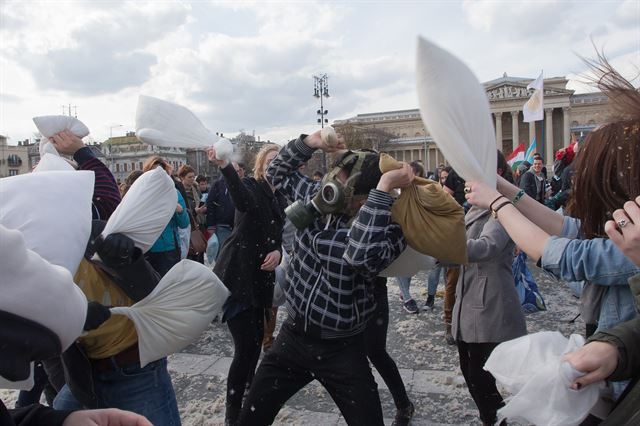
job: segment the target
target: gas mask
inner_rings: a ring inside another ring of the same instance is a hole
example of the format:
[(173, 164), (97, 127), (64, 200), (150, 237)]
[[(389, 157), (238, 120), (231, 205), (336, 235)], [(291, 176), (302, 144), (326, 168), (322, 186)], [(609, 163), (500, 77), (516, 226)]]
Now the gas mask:
[[(285, 213), (287, 217), (294, 225), (298, 229), (302, 230), (309, 226), (316, 218), (324, 215), (342, 213), (347, 213), (354, 196), (354, 185), (359, 175), (364, 160), (369, 153), (362, 151), (350, 151), (323, 179), (318, 192), (309, 203), (305, 204), (303, 200), (298, 200), (285, 209)], [(353, 164), (349, 177), (344, 183), (338, 179), (338, 175), (343, 169), (352, 164)]]

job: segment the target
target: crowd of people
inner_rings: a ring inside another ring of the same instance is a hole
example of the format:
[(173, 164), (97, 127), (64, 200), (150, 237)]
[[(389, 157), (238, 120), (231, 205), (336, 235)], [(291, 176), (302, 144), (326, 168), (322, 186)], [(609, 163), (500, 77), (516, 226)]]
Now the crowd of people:
[[(394, 425), (408, 425), (419, 408), (410, 398), (396, 364), (386, 349), (389, 318), (387, 279), (378, 276), (408, 248), (401, 227), (393, 221), (391, 210), (398, 192), (409, 189), (415, 176), (425, 177), (425, 169), (418, 161), (384, 173), (379, 168), (380, 154), (367, 150), (348, 151), (341, 136), (333, 146), (324, 142), (320, 131), (301, 136), (282, 147), (268, 144), (260, 150), (250, 171), (247, 164), (217, 158), (215, 148), (208, 149), (209, 160), (219, 169), (222, 177), (211, 183), (186, 164), (176, 171), (160, 156), (151, 156), (119, 186), (109, 171), (74, 134), (66, 130), (50, 138), (57, 152), (73, 158), (78, 169), (95, 172), (91, 237), (74, 278), (89, 302), (83, 335), (69, 348), (55, 357), (37, 358), (38, 350), (25, 351), (17, 361), (15, 351), (3, 351), (0, 375), (14, 377), (9, 366), (36, 360), (35, 389), (21, 394), (15, 410), (0, 411), (1, 424), (86, 424), (177, 425), (181, 422), (166, 357), (141, 367), (136, 329), (129, 318), (110, 314), (109, 306), (129, 306), (145, 298), (172, 267), (185, 258), (210, 265), (230, 292), (219, 321), (231, 331), (234, 352), (226, 382), (225, 425), (271, 425), (285, 402), (314, 379), (326, 389), (349, 425), (382, 425), (384, 416), (371, 366), (375, 367), (391, 392), (395, 404)], [(464, 181), (454, 170), (443, 165), (433, 174), (427, 172), (465, 211), (467, 264), (457, 265), (437, 261), (427, 277), (427, 298), (422, 309), (432, 310), (440, 277), (445, 279), (443, 316), (446, 342), (458, 348), (460, 368), (483, 425), (506, 424), (497, 412), (505, 403), (485, 363), (498, 344), (527, 335), (526, 321), (516, 291), (512, 269), (516, 248), (525, 252), (536, 265), (562, 281), (585, 282), (580, 305), (588, 344), (564, 357), (582, 375), (569, 384), (576, 390), (604, 379), (609, 385), (604, 396), (611, 405), (610, 416), (620, 424), (638, 413), (640, 365), (638, 300), (640, 291), (640, 93), (602, 59), (594, 65), (599, 88), (609, 96), (618, 116), (591, 132), (584, 141), (558, 151), (551, 178), (546, 178), (542, 157), (536, 155), (529, 169), (523, 164), (513, 171), (501, 152), (497, 152), (497, 188), (478, 181)], [(176, 195), (175, 211), (152, 247), (145, 253), (124, 233), (100, 237), (106, 222), (138, 177), (160, 167), (173, 179)], [(306, 176), (304, 166), (318, 149), (336, 158), (330, 170)], [(420, 310), (410, 291), (411, 276), (398, 276), (403, 306), (410, 314)], [(274, 339), (276, 311), (283, 304), (287, 315)], [(38, 405), (43, 388), (52, 409)], [(591, 414), (582, 424), (598, 424), (604, 419)], [(3, 344), (14, 344), (3, 324)]]

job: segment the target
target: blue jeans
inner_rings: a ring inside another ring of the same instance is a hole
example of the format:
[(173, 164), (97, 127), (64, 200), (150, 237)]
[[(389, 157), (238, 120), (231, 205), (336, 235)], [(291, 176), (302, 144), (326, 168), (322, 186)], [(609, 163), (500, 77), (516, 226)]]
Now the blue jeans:
[(444, 268), (438, 264), (429, 274), (428, 277), (428, 295), (432, 296), (436, 294), (437, 289), (440, 279), (440, 278), (444, 271)]
[(396, 277), (402, 296), (403, 301), (407, 301), (411, 299), (412, 299), (411, 295), (409, 290), (412, 277)]
[[(444, 269), (440, 266), (438, 266), (432, 270), (428, 276), (428, 285), (427, 289), (428, 291), (428, 295), (435, 295), (439, 281), (441, 273)], [(402, 295), (403, 301), (407, 301), (412, 299), (410, 292), (410, 286), (412, 277), (396, 277)]]
[(216, 238), (211, 237), (209, 240), (206, 253), (209, 263), (212, 264), (217, 258), (218, 254), (224, 243), (231, 233), (233, 229), (229, 226), (220, 224), (216, 226), (216, 230), (215, 234)]
[[(100, 408), (116, 408), (131, 411), (144, 416), (155, 426), (177, 426), (181, 424), (175, 395), (167, 368), (167, 362), (165, 358), (152, 362), (141, 368), (138, 363), (105, 371), (94, 371), (95, 392), (98, 398)], [(71, 393), (70, 389), (65, 385), (55, 398), (53, 407), (58, 410), (77, 410), (84, 409)]]

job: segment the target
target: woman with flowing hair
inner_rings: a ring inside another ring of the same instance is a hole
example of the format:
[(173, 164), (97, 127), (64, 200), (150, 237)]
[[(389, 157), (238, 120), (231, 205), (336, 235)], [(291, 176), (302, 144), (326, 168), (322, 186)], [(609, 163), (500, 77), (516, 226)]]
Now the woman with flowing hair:
[[(567, 208), (570, 217), (562, 215), (536, 202), (503, 179), (498, 177), (497, 190), (479, 182), (467, 182), (466, 197), (471, 204), (490, 209), (516, 244), (544, 269), (559, 279), (566, 281), (589, 281), (600, 294), (598, 303), (590, 307), (596, 314), (598, 332), (637, 317), (637, 309), (627, 280), (640, 271), (607, 237), (605, 224), (613, 212), (640, 194), (640, 92), (610, 65), (602, 54), (598, 53), (597, 60), (588, 62), (595, 76), (591, 79), (609, 99), (615, 115), (611, 121), (598, 127), (587, 136), (576, 163), (571, 196)], [(620, 394), (625, 384), (614, 384), (614, 397)], [(617, 225), (622, 228), (628, 224), (620, 220)]]
[(234, 342), (234, 353), (227, 377), (227, 386), (225, 424), (232, 425), (236, 423), (241, 408), (244, 393), (252, 381), (261, 350), (264, 332), (264, 318), (271, 311), (276, 268), (280, 262), (284, 219), (285, 198), (266, 180), (266, 169), (279, 152), (280, 146), (270, 144), (262, 147), (257, 156), (252, 176), (240, 179), (232, 164), (228, 160), (216, 160), (215, 149), (211, 148), (208, 153), (209, 159), (219, 167), (227, 185), (236, 209), (234, 229), (222, 246), (213, 270), (232, 293), (224, 306), (223, 321), (227, 323)]

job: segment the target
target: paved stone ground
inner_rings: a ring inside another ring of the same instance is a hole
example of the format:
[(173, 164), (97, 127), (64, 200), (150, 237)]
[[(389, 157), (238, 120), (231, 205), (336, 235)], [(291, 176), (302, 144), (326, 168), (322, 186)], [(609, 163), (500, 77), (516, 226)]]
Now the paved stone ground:
[[(435, 311), (411, 315), (403, 310), (396, 281), (389, 279), (390, 320), (388, 336), (388, 351), (397, 363), (409, 394), (416, 407), (413, 425), (480, 425), (477, 412), (460, 372), (456, 348), (445, 343), (442, 321), (442, 297), (437, 298)], [(223, 425), (225, 400), (226, 376), (233, 352), (232, 340), (226, 325), (214, 322), (197, 342), (169, 358), (169, 363), (184, 425)], [(578, 313), (578, 300), (574, 298), (566, 285), (549, 278), (534, 266), (530, 266), (548, 306), (548, 311), (527, 315), (528, 331), (557, 330), (567, 336), (572, 333), (582, 333), (584, 327), (580, 319), (574, 323), (569, 323)], [(345, 424), (337, 408), (325, 390), (317, 382), (313, 382), (286, 403), (276, 419), (276, 424), (323, 425), (341, 425)], [(392, 398), (384, 383), (374, 370), (379, 389), (386, 424), (391, 424), (395, 411)], [(412, 282), (412, 294), (421, 306), (424, 302), (426, 275), (420, 273)], [(277, 318), (280, 325), (285, 315), (282, 308)]]

